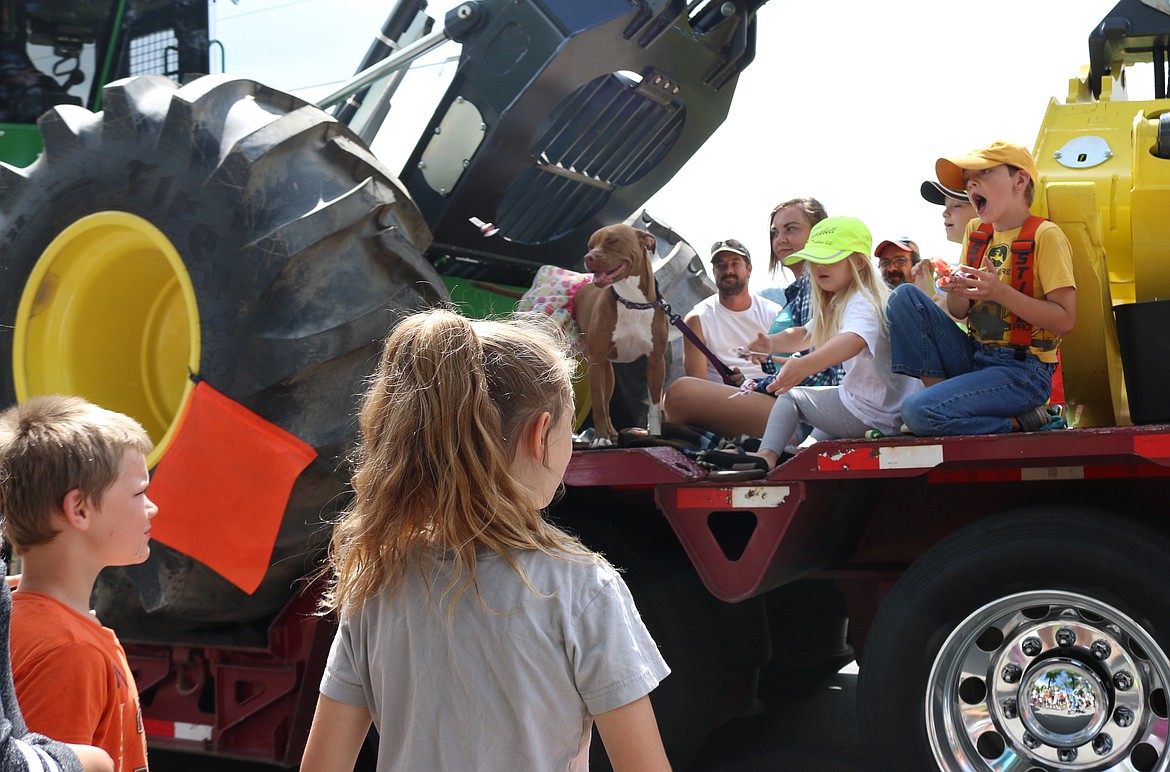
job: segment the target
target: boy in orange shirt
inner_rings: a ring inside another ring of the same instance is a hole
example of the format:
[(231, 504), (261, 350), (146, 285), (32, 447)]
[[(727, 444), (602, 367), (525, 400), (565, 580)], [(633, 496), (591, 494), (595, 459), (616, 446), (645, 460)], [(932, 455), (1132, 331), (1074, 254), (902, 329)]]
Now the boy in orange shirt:
[[(112, 759), (104, 750), (89, 745), (63, 744), (29, 731), (16, 697), (12, 679), (9, 654), (9, 632), (11, 616), (11, 594), (7, 581), (0, 581), (0, 769), (4, 772), (114, 772)], [(0, 577), (8, 571), (5, 563), (0, 559)]]
[(23, 573), (13, 601), (11, 640), (12, 668), (18, 697), (30, 729), (65, 742), (97, 745), (112, 756), (117, 772), (147, 771), (146, 745), (136, 687), (123, 650), (114, 632), (102, 626), (88, 607), (96, 576), (105, 567), (142, 563), (149, 555), (149, 532), (157, 510), (146, 494), (149, 478), (144, 456), (153, 448), (145, 430), (131, 418), (98, 407), (76, 397), (37, 396), (0, 414), (0, 530), (23, 561)]

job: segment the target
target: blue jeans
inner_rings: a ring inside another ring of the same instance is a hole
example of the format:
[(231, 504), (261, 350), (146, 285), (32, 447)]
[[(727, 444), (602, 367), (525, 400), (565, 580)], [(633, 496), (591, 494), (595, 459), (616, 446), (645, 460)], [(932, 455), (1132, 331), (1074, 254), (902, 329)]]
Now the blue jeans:
[(1052, 378), (1056, 365), (1042, 362), (1033, 354), (1020, 352), (1010, 346), (977, 344), (943, 311), (915, 286), (903, 283), (891, 296), (887, 311), (890, 327), (893, 372), (915, 377), (929, 377), (946, 379), (906, 399), (902, 406), (903, 419), (910, 431), (919, 436), (937, 436), (1005, 433), (1011, 431), (1010, 418), (1045, 404), (1050, 396)]

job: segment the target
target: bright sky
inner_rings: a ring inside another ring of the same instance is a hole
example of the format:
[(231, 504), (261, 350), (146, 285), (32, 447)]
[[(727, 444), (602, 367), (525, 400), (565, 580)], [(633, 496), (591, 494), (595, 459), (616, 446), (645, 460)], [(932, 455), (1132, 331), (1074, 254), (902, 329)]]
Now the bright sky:
[[(1114, 5), (1113, 0), (983, 0), (958, 6), (942, 0), (773, 0), (758, 13), (757, 59), (742, 74), (728, 119), (684, 169), (647, 204), (648, 211), (673, 227), (703, 255), (714, 241), (732, 236), (745, 242), (755, 257), (754, 289), (787, 282), (788, 277), (767, 278), (767, 212), (780, 201), (808, 194), (821, 200), (832, 215), (858, 216), (870, 226), (875, 241), (904, 234), (916, 240), (925, 254), (957, 261), (958, 247), (945, 240), (940, 209), (920, 198), (919, 183), (932, 176), (936, 157), (960, 154), (999, 137), (1032, 147), (1051, 97), (1064, 101), (1069, 82), (1088, 61), (1087, 37)], [(392, 4), (353, 0), (217, 0), (215, 35), (225, 44), (227, 70), (315, 100), (353, 72)], [(406, 129), (407, 143), (380, 136), (373, 149), (396, 171), (418, 132), (417, 124)], [(1129, 84), (1132, 99), (1152, 93), (1147, 70)], [(401, 92), (389, 120), (402, 122), (410, 97)], [(430, 78), (453, 71), (453, 64), (429, 66)], [(447, 44), (430, 61), (457, 54), (458, 46)], [(437, 21), (452, 2), (431, 2)]]

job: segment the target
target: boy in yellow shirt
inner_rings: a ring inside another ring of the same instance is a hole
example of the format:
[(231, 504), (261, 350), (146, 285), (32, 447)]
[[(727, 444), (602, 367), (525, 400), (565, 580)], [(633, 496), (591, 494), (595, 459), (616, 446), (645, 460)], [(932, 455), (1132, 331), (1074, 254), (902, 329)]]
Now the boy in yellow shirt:
[(969, 334), (962, 331), (914, 285), (906, 284), (895, 290), (888, 307), (894, 372), (919, 378), (929, 387), (907, 399), (901, 411), (908, 431), (921, 436), (1000, 433), (1044, 429), (1050, 418), (1045, 406), (1049, 397), (1061, 337), (1073, 329), (1076, 313), (1076, 294), (1070, 244), (1058, 226), (1030, 214), (1038, 172), (1030, 151), (1019, 145), (997, 141), (963, 156), (937, 159), (936, 172), (940, 184), (950, 189), (965, 189), (979, 219), (969, 222), (964, 239), (964, 266), (945, 287), (949, 314), (968, 323)]

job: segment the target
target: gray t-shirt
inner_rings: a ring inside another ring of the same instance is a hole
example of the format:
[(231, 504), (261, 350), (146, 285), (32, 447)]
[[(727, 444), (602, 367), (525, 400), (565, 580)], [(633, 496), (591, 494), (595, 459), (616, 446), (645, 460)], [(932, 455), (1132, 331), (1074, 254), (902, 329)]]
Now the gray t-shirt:
[(534, 594), (497, 553), (480, 553), (476, 579), (483, 604), (473, 587), (460, 598), (449, 623), (446, 603), (440, 602), (452, 565), (436, 560), (428, 582), (413, 568), (395, 595), (382, 591), (341, 621), (321, 684), (321, 693), (341, 703), (368, 706), (380, 736), (377, 772), (427, 770), (587, 770), (592, 716), (633, 702), (651, 692), (670, 671), (646, 629), (621, 576), (604, 561), (577, 562), (527, 550), (516, 557), (533, 587), (549, 597)]

